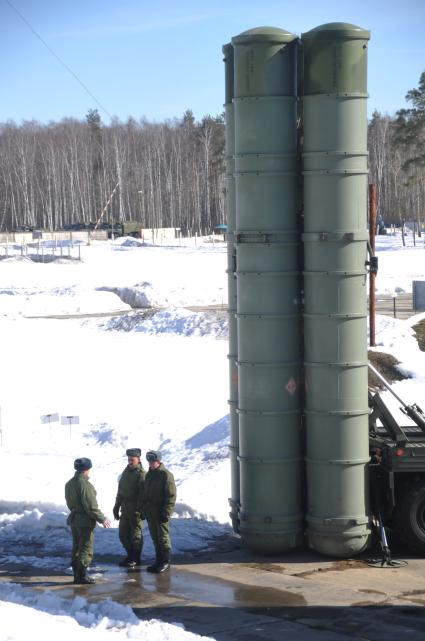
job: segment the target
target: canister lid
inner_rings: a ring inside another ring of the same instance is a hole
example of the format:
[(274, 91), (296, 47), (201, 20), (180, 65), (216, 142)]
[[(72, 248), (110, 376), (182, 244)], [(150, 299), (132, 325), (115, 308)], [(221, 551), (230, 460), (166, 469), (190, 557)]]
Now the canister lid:
[(278, 28), (265, 26), (263, 27), (257, 27), (246, 31), (232, 38), (232, 44), (244, 44), (264, 42), (282, 44), (291, 42), (295, 40), (297, 36), (285, 30)]
[(327, 23), (319, 26), (301, 35), (301, 40), (312, 39), (332, 39), (330, 40), (339, 39), (363, 39), (370, 40), (370, 31), (364, 29), (358, 26), (348, 23), (336, 22), (334, 23)]

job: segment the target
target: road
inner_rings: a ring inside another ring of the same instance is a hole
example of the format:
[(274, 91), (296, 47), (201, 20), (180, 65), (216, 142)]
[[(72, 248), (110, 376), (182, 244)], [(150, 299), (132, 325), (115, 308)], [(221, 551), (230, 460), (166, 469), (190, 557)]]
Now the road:
[[(395, 299), (389, 295), (377, 295), (376, 302), (376, 310), (377, 314), (387, 315), (401, 319), (408, 318), (416, 313), (412, 306), (412, 293), (403, 293), (398, 295)], [(55, 314), (44, 316), (25, 316), (25, 318), (42, 318), (61, 319), (65, 320), (70, 319), (122, 316), (130, 313), (137, 314), (141, 316), (150, 316), (153, 312), (162, 310), (165, 308), (140, 308), (142, 309), (120, 310), (112, 311), (75, 314)], [(184, 308), (195, 312), (212, 311), (225, 314), (227, 311), (227, 305), (223, 304), (214, 304), (210, 305), (189, 305)]]

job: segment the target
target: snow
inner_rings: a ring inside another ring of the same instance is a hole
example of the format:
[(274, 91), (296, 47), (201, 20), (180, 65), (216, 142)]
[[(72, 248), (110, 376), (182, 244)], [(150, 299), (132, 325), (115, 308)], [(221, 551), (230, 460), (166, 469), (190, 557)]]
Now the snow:
[(411, 234), (407, 235), (405, 239), (406, 245), (404, 248), (402, 244), (401, 232), (398, 230), (395, 235), (376, 236), (376, 251), (379, 261), (379, 267), (378, 276), (376, 280), (376, 290), (378, 294), (399, 294), (405, 292), (412, 292), (412, 280), (424, 280), (425, 276), (424, 266), (425, 256), (425, 235), (423, 234), (421, 238), (416, 237), (416, 246), (413, 245), (413, 238)]
[(41, 593), (32, 592), (23, 587), (4, 582), (0, 586), (0, 616), (2, 624), (0, 632), (0, 640), (5, 641), (44, 641), (48, 638), (60, 638), (67, 641), (77, 638), (82, 641), (96, 641), (134, 639), (148, 639), (152, 641), (188, 641), (208, 638), (186, 632), (179, 623), (170, 624), (154, 620), (140, 621), (129, 606), (123, 605), (108, 599), (91, 605), (84, 597), (78, 596), (71, 600), (62, 598), (48, 591)]
[[(154, 246), (127, 239), (81, 245), (81, 261), (59, 259), (43, 263), (31, 261), (9, 246), (7, 258), (0, 259), (0, 327), (2, 337), (0, 379), (1, 442), (0, 453), (0, 564), (30, 564), (36, 568), (68, 572), (71, 543), (63, 492), (65, 483), (73, 474), (73, 459), (87, 455), (94, 461), (90, 478), (97, 490), (100, 507), (110, 519), (119, 476), (126, 464), (126, 448), (161, 449), (166, 466), (174, 473), (179, 497), (172, 520), (172, 540), (175, 553), (208, 547), (214, 537), (230, 531), (227, 498), (230, 492), (227, 318), (221, 307), (227, 300), (226, 245), (190, 241), (173, 246)], [(155, 621), (139, 621), (130, 608), (111, 601), (92, 603), (81, 597), (66, 600), (48, 591), (42, 592), (0, 582), (0, 639), (33, 641), (53, 637), (92, 639), (199, 639), (178, 626)], [(424, 390), (425, 354), (419, 351), (412, 327), (425, 313), (404, 321), (385, 316), (377, 316), (377, 350), (394, 354), (408, 378), (393, 384), (394, 389), (407, 403), (421, 402)], [(425, 248), (421, 242), (403, 247), (399, 235), (376, 237), (379, 268), (376, 284), (378, 294), (412, 291), (412, 280), (424, 279)], [(122, 554), (115, 521), (110, 529), (96, 528), (94, 574), (99, 573), (96, 558)], [(77, 416), (79, 424), (43, 423), (41, 417), (57, 413), (60, 417)], [(154, 556), (151, 540), (145, 527), (144, 559)]]

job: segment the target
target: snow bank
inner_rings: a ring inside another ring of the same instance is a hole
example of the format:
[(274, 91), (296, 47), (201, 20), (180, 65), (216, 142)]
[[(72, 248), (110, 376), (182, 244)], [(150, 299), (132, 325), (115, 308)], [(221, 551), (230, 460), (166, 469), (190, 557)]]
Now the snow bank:
[[(72, 541), (70, 531), (66, 523), (68, 512), (66, 508), (58, 510), (51, 506), (39, 504), (38, 507), (11, 501), (6, 505), (3, 501), (0, 505), (0, 545), (1, 563), (24, 564), (65, 573), (70, 573), (69, 567)], [(208, 489), (211, 478), (215, 476), (219, 484), (215, 483), (219, 498), (223, 497), (220, 479), (226, 479), (221, 470), (216, 470), (212, 475), (207, 472), (196, 489), (196, 477), (189, 479), (189, 486), (182, 490), (183, 498), (176, 504), (175, 515), (171, 522), (171, 530), (173, 546), (173, 552), (177, 554), (191, 550), (205, 549), (214, 538), (230, 532), (230, 525), (221, 524), (207, 517), (203, 518), (190, 504), (192, 494), (197, 491), (201, 492), (206, 504), (214, 514), (215, 500), (209, 502)], [(96, 526), (94, 546), (96, 557), (120, 556), (124, 552), (118, 537), (118, 524), (115, 520), (109, 530)], [(154, 557), (154, 549), (148, 531), (147, 525), (144, 521), (143, 526), (144, 536), (143, 559), (146, 563)], [(184, 495), (190, 503), (184, 504)], [(190, 483), (194, 483), (194, 487), (190, 487)]]
[(139, 332), (151, 335), (171, 334), (189, 337), (207, 337), (228, 340), (228, 321), (227, 314), (214, 311), (192, 312), (185, 309), (176, 309), (170, 308), (163, 311), (152, 311), (148, 314), (142, 315), (134, 312), (124, 316), (115, 317), (103, 322), (96, 322), (99, 329), (106, 331), (130, 331)]
[(66, 641), (77, 638), (81, 641), (132, 639), (155, 641), (187, 641), (210, 638), (197, 635), (185, 631), (182, 624), (167, 624), (154, 619), (141, 622), (134, 613), (130, 606), (126, 606), (109, 599), (95, 603), (90, 603), (83, 597), (77, 596), (72, 599), (64, 599), (48, 591), (39, 592), (10, 583), (0, 583), (0, 602), (1, 638), (10, 641), (43, 641), (47, 639), (60, 638)]

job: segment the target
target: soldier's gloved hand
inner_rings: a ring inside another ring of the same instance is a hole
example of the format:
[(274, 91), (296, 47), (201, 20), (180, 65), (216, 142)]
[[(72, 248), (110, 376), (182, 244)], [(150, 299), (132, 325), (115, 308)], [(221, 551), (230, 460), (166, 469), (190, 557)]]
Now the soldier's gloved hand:
[(169, 518), (168, 514), (166, 510), (161, 510), (160, 514), (159, 515), (159, 521), (160, 523), (164, 523), (168, 522)]
[(114, 506), (113, 511), (113, 515), (115, 520), (119, 520), (120, 518), (119, 506)]

